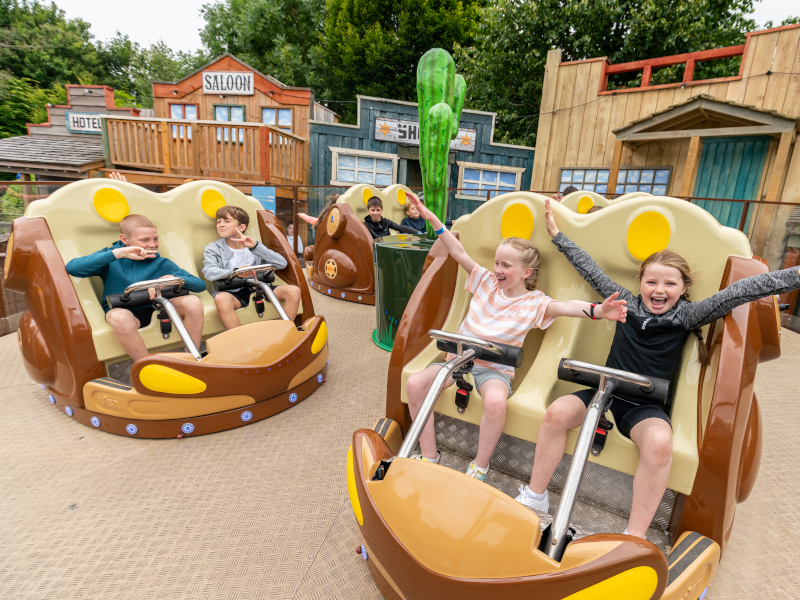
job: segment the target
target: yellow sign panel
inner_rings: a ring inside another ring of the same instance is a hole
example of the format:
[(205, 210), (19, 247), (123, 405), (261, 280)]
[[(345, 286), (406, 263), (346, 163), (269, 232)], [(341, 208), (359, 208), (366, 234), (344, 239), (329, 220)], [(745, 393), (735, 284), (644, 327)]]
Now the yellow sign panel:
[(627, 235), (627, 247), (630, 253), (638, 260), (643, 261), (652, 254), (666, 249), (669, 242), (671, 233), (669, 222), (663, 214), (653, 211), (648, 211), (637, 216), (630, 225)]
[(125, 197), (119, 190), (112, 188), (100, 188), (94, 195), (93, 201), (95, 210), (104, 220), (114, 223), (118, 223), (129, 214), (129, 206)]
[(329, 236), (334, 234), (340, 222), (341, 218), (341, 213), (337, 207), (332, 207), (328, 214), (327, 221), (327, 232)]
[(501, 222), (501, 235), (503, 238), (514, 237), (518, 237), (526, 240), (530, 239), (533, 233), (534, 223), (533, 215), (529, 207), (523, 204), (512, 204), (505, 209), (502, 215)]

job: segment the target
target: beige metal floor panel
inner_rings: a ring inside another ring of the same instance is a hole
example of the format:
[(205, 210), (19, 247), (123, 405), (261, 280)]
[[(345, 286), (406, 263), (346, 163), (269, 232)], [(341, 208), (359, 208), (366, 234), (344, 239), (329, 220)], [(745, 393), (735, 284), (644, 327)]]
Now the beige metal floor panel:
[[(0, 600), (99, 599), (141, 600), (162, 599), (380, 599), (364, 560), (354, 551), (360, 540), (347, 496), (344, 462), (352, 432), (382, 416), (389, 355), (371, 344), (375, 308), (329, 299), (314, 293), (315, 308), (329, 321), (331, 359), (326, 386), (295, 407), (264, 421), (227, 432), (180, 440), (139, 440), (106, 434), (75, 423), (49, 403), (44, 392), (26, 376), (13, 334), (0, 340)], [(760, 367), (756, 388), (761, 401), (765, 435), (761, 472), (753, 494), (739, 509), (731, 544), (707, 598), (800, 599), (800, 444), (800, 336), (784, 331), (784, 358)]]

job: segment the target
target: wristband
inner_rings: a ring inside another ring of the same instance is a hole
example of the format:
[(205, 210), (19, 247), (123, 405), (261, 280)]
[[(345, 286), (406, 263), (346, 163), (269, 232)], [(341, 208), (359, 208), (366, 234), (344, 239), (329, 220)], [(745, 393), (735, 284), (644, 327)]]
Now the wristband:
[(596, 306), (596, 304), (594, 303), (590, 303), (590, 312), (582, 311), (586, 315), (593, 320), (597, 320), (597, 318), (594, 314), (594, 310)]
[(434, 233), (438, 236), (445, 232), (446, 230), (446, 228), (444, 226), (440, 229), (435, 231)]

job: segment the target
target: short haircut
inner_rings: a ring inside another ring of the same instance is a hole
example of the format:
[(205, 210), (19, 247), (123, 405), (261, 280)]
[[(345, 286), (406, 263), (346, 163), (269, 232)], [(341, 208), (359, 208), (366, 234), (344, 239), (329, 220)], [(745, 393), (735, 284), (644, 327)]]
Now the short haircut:
[(228, 217), (235, 220), (240, 224), (244, 224), (245, 226), (249, 226), (250, 218), (248, 212), (238, 206), (225, 205), (217, 210), (215, 217), (219, 219)]
[(383, 206), (382, 202), (380, 198), (376, 196), (374, 196), (369, 199), (367, 203), (367, 207), (368, 209), (374, 206), (379, 206), (377, 207), (383, 208)]
[(410, 208), (414, 205), (409, 201), (407, 201), (404, 206), (404, 210), (406, 214), (408, 214), (410, 210)]
[(135, 229), (145, 227), (156, 228), (156, 225), (148, 218), (142, 215), (136, 214), (130, 214), (122, 219), (120, 222), (120, 230), (121, 234), (127, 237), (131, 236), (135, 230)]
[(569, 194), (574, 192), (579, 191), (577, 187), (571, 186), (566, 187), (562, 192), (564, 196), (569, 195)]
[(605, 207), (598, 205), (593, 205), (587, 212), (587, 214), (590, 214), (601, 210)]

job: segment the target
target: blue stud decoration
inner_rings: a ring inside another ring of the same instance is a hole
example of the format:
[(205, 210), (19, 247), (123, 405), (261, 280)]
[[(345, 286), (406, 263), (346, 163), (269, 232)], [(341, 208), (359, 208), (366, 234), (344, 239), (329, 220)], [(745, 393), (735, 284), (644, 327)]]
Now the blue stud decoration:
[(253, 416), (251, 412), (249, 411), (244, 411), (241, 415), (241, 420), (245, 422), (247, 422), (251, 420)]
[(138, 427), (134, 424), (128, 424), (126, 427), (126, 432), (130, 434), (131, 435), (136, 435), (138, 432)]
[(51, 404), (55, 404), (56, 402), (56, 398), (51, 394), (47, 396)]
[(368, 558), (366, 547), (363, 544), (361, 547), (361, 553), (364, 560), (366, 561)]
[(322, 384), (323, 380), (323, 376), (320, 374), (317, 375), (317, 380), (319, 384)]
[(181, 430), (184, 434), (190, 434), (195, 430), (195, 426), (191, 423), (186, 423), (182, 425)]
[(330, 294), (331, 294), (331, 289), (328, 289), (327, 293)]
[(326, 360), (326, 365), (329, 365), (329, 360), (330, 359)]
[(343, 298), (345, 298), (345, 294), (343, 291), (341, 294), (342, 299)]
[(292, 393), (289, 397), (289, 398), (290, 403), (293, 403), (297, 401), (298, 399), (298, 397), (296, 393)]
[(68, 416), (72, 417), (74, 414), (72, 407), (68, 406), (66, 407), (65, 408), (65, 412)]
[(41, 384), (41, 388), (44, 390), (46, 390), (46, 386), (43, 384)]
[(91, 424), (95, 427), (99, 427), (101, 423), (100, 419), (98, 417), (94, 416), (92, 416), (90, 420)]

